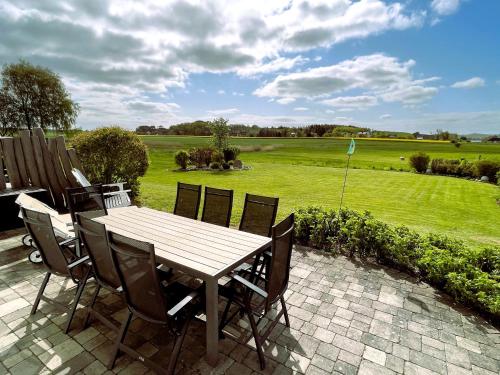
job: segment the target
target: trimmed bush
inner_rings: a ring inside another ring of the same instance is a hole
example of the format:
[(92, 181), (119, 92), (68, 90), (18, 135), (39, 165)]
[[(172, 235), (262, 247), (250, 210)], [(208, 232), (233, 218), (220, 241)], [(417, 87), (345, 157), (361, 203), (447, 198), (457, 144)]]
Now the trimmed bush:
[(207, 168), (212, 160), (212, 155), (214, 151), (212, 148), (208, 147), (203, 147), (201, 148), (191, 148), (189, 151), (189, 159), (190, 163), (194, 165), (198, 168), (203, 168), (201, 167), (207, 166)]
[(460, 165), (460, 161), (459, 160), (437, 159), (433, 159), (431, 162), (431, 169), (432, 173), (446, 175), (458, 175), (458, 170)]
[(240, 148), (236, 146), (231, 146), (224, 149), (223, 152), (224, 161), (226, 161), (227, 162), (236, 160), (238, 156), (240, 153)]
[(230, 169), (230, 165), (226, 162), (223, 162), (222, 164), (222, 168), (225, 170), (229, 170)]
[(182, 169), (186, 169), (190, 160), (190, 156), (188, 152), (184, 150), (180, 150), (176, 152), (174, 156), (175, 163)]
[(219, 170), (221, 166), (219, 162), (214, 162), (210, 163), (209, 167), (211, 168), (209, 169)]
[(345, 209), (338, 212), (316, 207), (307, 207), (296, 211), (296, 242), (324, 250), (336, 251), (363, 258), (374, 257), (379, 261), (418, 276), (452, 295), (456, 300), (474, 307), (496, 318), (500, 318), (500, 248), (495, 246), (479, 249), (472, 249), (463, 242), (442, 235), (432, 234), (422, 235), (404, 226), (391, 226), (376, 219), (368, 212), (361, 213)]
[(85, 170), (84, 172), (91, 183), (98, 183), (107, 184), (117, 182), (126, 182), (131, 190), (131, 196), (136, 197), (139, 193), (139, 188), (140, 184), (138, 179), (146, 173), (149, 163), (146, 146), (142, 141), (134, 132), (126, 130), (117, 126), (111, 127), (103, 127), (92, 131), (82, 132), (74, 137), (71, 141), (72, 146), (75, 148)]
[(410, 156), (409, 162), (411, 167), (415, 169), (418, 173), (423, 173), (426, 171), (429, 164), (430, 158), (428, 155), (422, 152), (418, 152)]
[(487, 160), (480, 160), (475, 163), (475, 176), (479, 178), (483, 176), (487, 176), (491, 182), (496, 182), (497, 176), (496, 177), (497, 174), (500, 170), (500, 163), (495, 161)]

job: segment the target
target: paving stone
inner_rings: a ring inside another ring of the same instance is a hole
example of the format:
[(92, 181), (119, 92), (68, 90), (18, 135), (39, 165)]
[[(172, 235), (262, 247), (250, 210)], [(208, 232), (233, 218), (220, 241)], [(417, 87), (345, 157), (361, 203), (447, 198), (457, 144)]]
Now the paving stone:
[(420, 366), (436, 372), (442, 374), (446, 374), (446, 363), (443, 361), (423, 353), (411, 349), (410, 354), (410, 361)]
[(364, 350), (365, 345), (359, 342), (357, 342), (346, 337), (338, 335), (336, 335), (333, 341), (333, 345), (337, 346), (339, 348), (343, 349), (359, 356), (361, 356)]
[(384, 366), (387, 358), (386, 353), (382, 351), (369, 346), (365, 346), (365, 349), (363, 353), (363, 358), (373, 362), (382, 366)]
[(393, 375), (396, 373), (395, 372), (391, 370), (376, 363), (371, 362), (366, 360), (363, 360), (359, 368), (359, 374), (374, 375)]
[(456, 338), (457, 344), (458, 346), (473, 352), (481, 354), (481, 350), (478, 342), (474, 341), (470, 339), (458, 336)]
[(469, 352), (468, 355), (469, 355), (469, 359), (472, 365), (481, 368), (485, 369), (492, 372), (499, 373), (500, 373), (500, 361), (494, 359), (484, 355), (478, 354), (473, 352)]
[(459, 375), (471, 375), (473, 371), (465, 369), (462, 367), (457, 366), (451, 363), (447, 363), (447, 370), (448, 374)]
[(316, 353), (319, 354), (324, 357), (333, 361), (335, 361), (337, 358), (339, 354), (340, 350), (341, 349), (333, 345), (322, 342), (321, 342), (318, 347)]
[(410, 350), (409, 348), (398, 344), (393, 344), (392, 350), (392, 354), (395, 356), (404, 360), (409, 360), (409, 356)]
[(319, 327), (318, 327), (315, 332), (313, 336), (321, 341), (325, 342), (326, 343), (332, 343), (333, 340), (335, 336), (335, 333), (323, 328)]
[(336, 372), (346, 375), (356, 375), (358, 372), (358, 368), (345, 362), (341, 361), (337, 361), (334, 368)]
[(353, 366), (358, 367), (362, 359), (362, 357), (358, 355), (356, 355), (350, 352), (341, 349), (338, 358), (338, 360), (349, 364)]
[(403, 373), (404, 369), (404, 365), (405, 361), (402, 359), (393, 355), (389, 354), (387, 354), (385, 365), (388, 368), (392, 370), (397, 373)]
[(392, 342), (381, 337), (374, 335), (370, 333), (364, 333), (361, 338), (361, 342), (365, 344), (385, 352), (390, 353), (392, 349)]
[(333, 371), (335, 363), (335, 361), (318, 354), (315, 354), (312, 359), (311, 361), (311, 365), (315, 366), (329, 373)]
[(467, 350), (464, 349), (457, 346), (452, 345), (448, 344), (445, 344), (446, 360), (448, 362), (468, 369), (472, 368)]

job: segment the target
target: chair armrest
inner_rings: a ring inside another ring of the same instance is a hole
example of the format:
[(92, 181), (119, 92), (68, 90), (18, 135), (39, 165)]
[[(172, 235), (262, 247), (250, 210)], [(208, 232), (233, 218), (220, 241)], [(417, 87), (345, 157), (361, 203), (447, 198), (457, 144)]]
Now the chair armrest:
[(132, 191), (129, 189), (125, 189), (123, 190), (119, 190), (103, 193), (104, 196), (109, 196), (120, 195), (124, 193), (129, 193)]
[(68, 269), (71, 269), (83, 263), (84, 263), (88, 262), (86, 263), (90, 264), (90, 259), (88, 255), (78, 259), (67, 265)]
[(116, 191), (123, 191), (125, 186), (126, 182), (119, 182), (117, 183), (103, 184), (102, 186), (105, 188), (110, 188), (117, 187), (120, 189)]
[(73, 242), (78, 240), (78, 238), (76, 237), (68, 239), (62, 241), (62, 242), (59, 243), (59, 246), (67, 246), (67, 245), (72, 243)]
[(167, 314), (172, 317), (174, 316), (181, 310), (189, 303), (198, 296), (198, 292), (194, 291), (184, 298), (168, 311)]
[(232, 279), (238, 282), (264, 298), (267, 298), (268, 296), (267, 292), (266, 292), (254, 284), (250, 282), (244, 278), (238, 275), (234, 275), (233, 277), (232, 275)]

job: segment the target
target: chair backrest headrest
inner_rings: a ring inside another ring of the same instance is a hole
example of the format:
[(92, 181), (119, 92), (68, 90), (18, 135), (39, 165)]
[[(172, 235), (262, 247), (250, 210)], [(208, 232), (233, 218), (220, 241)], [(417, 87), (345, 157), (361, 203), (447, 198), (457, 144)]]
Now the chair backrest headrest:
[(164, 295), (161, 289), (156, 266), (155, 254), (153, 245), (149, 243), (136, 240), (112, 232), (108, 232), (108, 239), (111, 251), (112, 260), (122, 286), (126, 301), (130, 309), (144, 319), (151, 321), (164, 322), (167, 320), (167, 303)]
[(50, 216), (49, 214), (36, 211), (21, 207), (21, 211), (25, 226), (35, 245), (40, 252), (43, 262), (50, 272), (58, 274), (68, 275), (69, 273), (67, 266), (70, 260), (65, 257), (55, 235)]
[(263, 236), (270, 237), (272, 228), (274, 224), (278, 208), (279, 198), (254, 195), (246, 193), (244, 207), (239, 229), (243, 231)]
[(71, 215), (73, 222), (76, 222), (76, 213), (93, 211), (94, 216), (103, 216), (107, 214), (107, 210), (103, 193), (102, 185), (92, 185), (86, 187), (66, 188), (66, 197), (67, 205)]
[(201, 192), (202, 188), (201, 185), (197, 185), (181, 183), (179, 182), (177, 186), (177, 193), (175, 205), (174, 210), (174, 214), (188, 218), (197, 219), (198, 213), (201, 197)]
[(280, 298), (286, 290), (288, 285), (291, 258), (294, 238), (294, 215), (293, 213), (272, 228), (272, 254), (267, 286), (268, 298), (266, 305), (266, 309), (270, 308), (272, 304)]

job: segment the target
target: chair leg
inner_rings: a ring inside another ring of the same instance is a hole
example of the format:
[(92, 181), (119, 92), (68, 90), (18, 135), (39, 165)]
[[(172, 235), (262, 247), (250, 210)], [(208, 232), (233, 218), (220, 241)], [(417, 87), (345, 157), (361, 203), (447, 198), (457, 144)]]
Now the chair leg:
[(283, 295), (280, 299), (282, 307), (284, 314), (286, 325), (288, 327), (290, 327), (290, 324), (287, 310), (285, 301)]
[(168, 366), (167, 371), (167, 375), (173, 375), (175, 371), (175, 369), (180, 351), (189, 325), (192, 317), (188, 317), (181, 330), (180, 335), (176, 338), (171, 356)]
[(128, 311), (128, 314), (120, 329), (120, 330), (116, 338), (115, 347), (114, 346), (112, 357), (109, 364), (108, 365), (108, 369), (111, 370), (114, 366), (120, 350), (120, 345), (123, 343), (128, 329), (132, 318), (132, 312)]
[(65, 333), (67, 334), (68, 333), (77, 307), (87, 281), (91, 271), (91, 268), (89, 267), (84, 276), (82, 280), (80, 280), (74, 300), (70, 309), (69, 315), (67, 321), (65, 329)]
[(88, 309), (86, 317), (84, 323), (84, 329), (87, 328), (90, 322), (91, 315), (91, 311), (93, 310), (95, 304), (99, 293), (101, 288), (101, 286), (98, 282), (93, 296), (92, 301)]
[(225, 308), (222, 315), (221, 320), (219, 324), (219, 337), (220, 339), (224, 339), (225, 337), (223, 333), (223, 330), (225, 326), (226, 326), (228, 322), (226, 322), (228, 314), (229, 314), (231, 303), (232, 305), (232, 299), (233, 298), (229, 297)]
[(250, 309), (246, 308), (245, 311), (249, 319), (252, 331), (256, 346), (261, 370), (265, 370), (265, 359), (264, 354), (262, 348), (262, 343), (260, 342), (260, 338), (256, 322), (255, 321), (254, 317)]
[(41, 285), (38, 293), (34, 303), (30, 314), (33, 315), (35, 314), (42, 296), (45, 289), (47, 285), (50, 278), (51, 274), (50, 272), (47, 272)]

